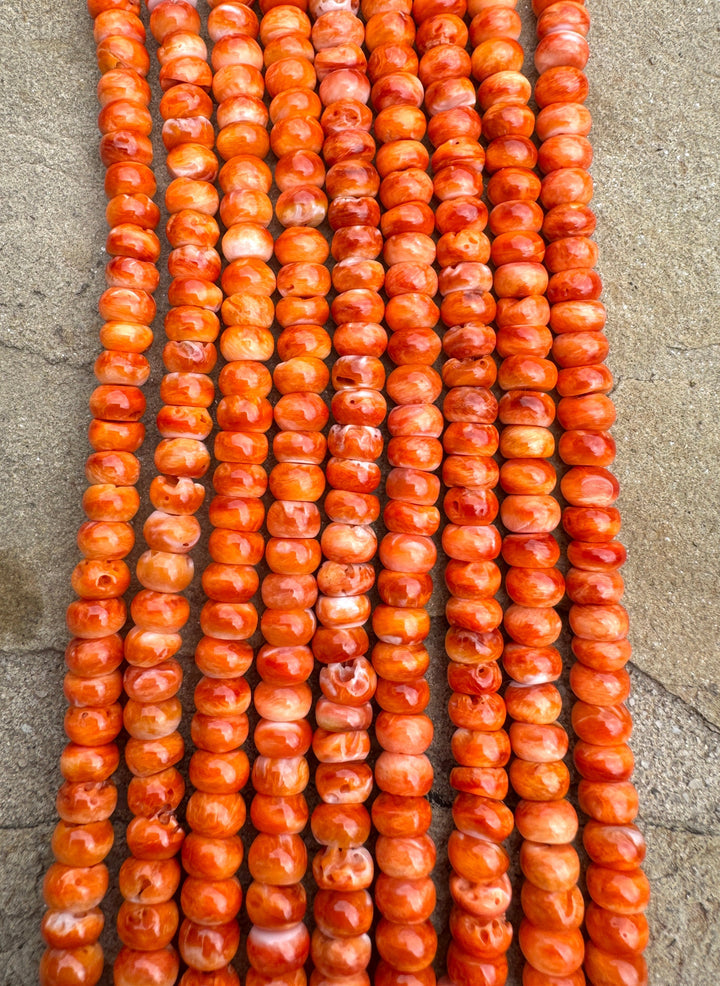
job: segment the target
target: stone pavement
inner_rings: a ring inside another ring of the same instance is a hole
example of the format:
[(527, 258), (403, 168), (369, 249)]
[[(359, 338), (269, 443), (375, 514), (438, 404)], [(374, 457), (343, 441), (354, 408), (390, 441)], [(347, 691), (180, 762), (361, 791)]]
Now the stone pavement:
[[(651, 982), (657, 986), (699, 986), (720, 975), (720, 811), (717, 744), (720, 733), (719, 481), (718, 401), (720, 354), (720, 190), (719, 181), (720, 4), (715, 0), (593, 1), (590, 75), (599, 245), (616, 385), (618, 460), (625, 541), (629, 547), (626, 601), (632, 617), (634, 747), (652, 887)], [(0, 180), (4, 202), (0, 233), (0, 346), (2, 350), (0, 457), (5, 475), (0, 487), (0, 689), (4, 726), (0, 739), (0, 986), (29, 986), (36, 981), (42, 877), (47, 867), (62, 744), (64, 616), (79, 524), (93, 360), (98, 353), (96, 304), (103, 287), (104, 200), (96, 123), (96, 67), (89, 19), (82, 0), (30, 4), (22, 0), (5, 0), (0, 9), (3, 50), (0, 101)], [(437, 767), (436, 814), (439, 845), (451, 824), (446, 781), (448, 731), (439, 730), (433, 750)], [(436, 721), (446, 697), (442, 663), (442, 598), (436, 601)], [(151, 423), (161, 369), (158, 343), (149, 394)], [(117, 946), (111, 919), (104, 940), (111, 955)], [(441, 848), (436, 876), (444, 884), (446, 863)], [(182, 697), (189, 704), (193, 677), (190, 671)], [(117, 870), (123, 849), (117, 847), (110, 862)], [(519, 0), (519, 8), (528, 21), (529, 0)], [(531, 30), (523, 39), (531, 51)]]

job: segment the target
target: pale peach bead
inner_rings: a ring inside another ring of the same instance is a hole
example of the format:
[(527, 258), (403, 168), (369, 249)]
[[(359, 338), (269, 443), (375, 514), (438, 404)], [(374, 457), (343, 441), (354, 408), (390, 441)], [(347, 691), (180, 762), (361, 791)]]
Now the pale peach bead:
[(427, 794), (432, 787), (433, 777), (433, 768), (429, 759), (425, 754), (415, 755), (404, 753), (392, 753), (385, 751), (378, 758), (375, 765), (375, 782), (381, 790), (394, 795), (405, 795), (410, 792), (415, 796), (422, 796)]
[(266, 262), (273, 258), (274, 244), (272, 235), (262, 226), (248, 223), (249, 224), (238, 224), (227, 231), (223, 237), (222, 244), (224, 256), (228, 262), (241, 258), (250, 257), (255, 257)]
[(342, 99), (354, 100), (361, 103), (367, 103), (370, 96), (370, 82), (365, 73), (354, 69), (338, 69), (325, 77), (320, 84), (318, 92), (323, 105), (328, 106)]
[(323, 626), (330, 627), (342, 626), (347, 627), (361, 626), (369, 619), (371, 605), (369, 597), (364, 595), (344, 597), (330, 597), (322, 596), (317, 600), (316, 611), (318, 620)]
[(323, 697), (317, 700), (315, 711), (317, 725), (321, 728), (331, 732), (355, 729), (360, 730), (368, 729), (372, 723), (373, 715), (372, 706), (369, 702), (357, 707), (333, 702)]
[(227, 65), (243, 64), (251, 66), (257, 69), (263, 69), (263, 54), (259, 44), (253, 39), (247, 36), (237, 35), (223, 38), (213, 46), (211, 61), (214, 70), (217, 71)]
[(575, 810), (569, 802), (564, 800), (541, 802), (520, 801), (515, 810), (515, 823), (520, 834), (528, 841), (549, 845), (563, 845), (571, 843), (575, 837), (578, 827), (578, 818)]
[(322, 890), (349, 891), (365, 889), (372, 884), (374, 873), (373, 859), (369, 851), (362, 846), (345, 850), (334, 846), (328, 846), (321, 850), (313, 860), (313, 873), (318, 888)]
[(374, 557), (377, 547), (377, 537), (372, 528), (362, 525), (355, 525), (331, 523), (324, 530), (321, 539), (321, 543), (324, 555), (329, 561), (344, 562), (354, 564), (368, 562)]
[(149, 548), (155, 551), (165, 551), (181, 554), (191, 551), (199, 539), (201, 531), (199, 523), (194, 516), (176, 516), (156, 509), (148, 518), (143, 527), (143, 533)]
[(342, 731), (327, 731), (320, 728), (315, 731), (312, 744), (313, 750), (320, 763), (345, 763), (365, 760), (370, 753), (370, 741), (369, 734), (364, 730)]

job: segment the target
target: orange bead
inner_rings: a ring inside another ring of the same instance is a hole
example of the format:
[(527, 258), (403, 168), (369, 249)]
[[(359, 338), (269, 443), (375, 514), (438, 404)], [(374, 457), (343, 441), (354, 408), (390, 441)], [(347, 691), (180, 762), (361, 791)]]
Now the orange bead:
[(198, 924), (187, 919), (181, 924), (178, 941), (178, 947), (183, 960), (196, 970), (209, 972), (225, 967), (233, 957), (238, 948), (240, 934), (238, 924), (235, 920), (214, 927)]
[(580, 869), (578, 857), (574, 848), (569, 845), (542, 845), (524, 841), (520, 851), (520, 863), (524, 877), (542, 890), (553, 892), (571, 889), (578, 881)]
[(287, 929), (269, 931), (255, 927), (251, 929), (247, 943), (248, 959), (253, 968), (266, 977), (284, 975), (290, 970), (299, 969), (304, 963), (309, 955), (310, 945), (309, 934), (304, 924), (297, 924)]
[(234, 876), (243, 859), (243, 848), (241, 840), (237, 836), (221, 837), (206, 836), (190, 831), (182, 845), (182, 861), (188, 876), (199, 879), (227, 880)]
[(504, 955), (511, 943), (513, 931), (510, 923), (502, 918), (484, 921), (458, 908), (452, 908), (450, 915), (450, 929), (455, 945), (468, 954), (480, 959), (494, 959)]
[(155, 986), (171, 986), (176, 981), (179, 970), (179, 960), (177, 954), (172, 946), (168, 946), (164, 949), (159, 949), (144, 951), (127, 948), (122, 948), (118, 954), (113, 969), (113, 974), (117, 986), (132, 986), (139, 981), (150, 982)]
[(525, 919), (520, 926), (518, 937), (521, 949), (527, 961), (542, 974), (556, 976), (571, 975), (581, 967), (584, 955), (584, 945), (581, 933), (577, 929), (549, 931), (545, 928), (538, 928)]
[(593, 942), (587, 944), (585, 963), (585, 969), (592, 981), (622, 986), (647, 986), (648, 980), (648, 972), (646, 963), (643, 957), (639, 955), (615, 955), (597, 947)]
[(480, 882), (494, 879), (504, 874), (508, 868), (509, 860), (503, 848), (494, 842), (461, 833), (454, 830), (449, 839), (448, 848), (449, 859), (454, 869), (463, 876), (474, 882)]
[(644, 837), (634, 825), (611, 823), (603, 824), (601, 820), (597, 821), (591, 820), (586, 824), (583, 834), (583, 840), (588, 854), (594, 863), (608, 867), (614, 870), (628, 870), (637, 869), (643, 861), (646, 849)]
[(82, 913), (95, 907), (102, 901), (108, 886), (108, 873), (106, 865), (100, 864), (89, 867), (77, 867), (65, 865), (58, 862), (50, 865), (43, 882), (43, 899), (50, 908), (68, 911), (72, 913)]
[(383, 918), (376, 929), (376, 944), (381, 957), (390, 965), (402, 972), (411, 972), (420, 971), (432, 964), (437, 948), (437, 935), (429, 921), (417, 924), (395, 924)]
[(170, 901), (154, 905), (129, 903), (125, 900), (120, 907), (117, 920), (118, 936), (127, 947), (145, 950), (154, 946), (162, 948), (170, 944), (178, 925), (178, 908), (174, 901)]
[(246, 903), (249, 917), (255, 926), (262, 928), (279, 928), (292, 926), (303, 919), (306, 907), (306, 897), (304, 889), (300, 883), (281, 887), (256, 882), (252, 882), (248, 889)]
[(497, 958), (479, 958), (472, 955), (459, 948), (454, 941), (448, 950), (447, 963), (448, 973), (454, 982), (466, 983), (470, 986), (500, 986), (507, 981), (507, 961), (504, 955)]
[(46, 949), (40, 960), (39, 979), (41, 986), (53, 986), (58, 983), (64, 986), (95, 986), (102, 975), (104, 964), (102, 948), (96, 942), (66, 949), (63, 947)]
[(495, 879), (478, 883), (472, 882), (456, 873), (450, 876), (450, 891), (455, 903), (470, 915), (485, 921), (491, 921), (504, 915), (509, 905), (511, 898), (511, 885), (508, 877), (503, 875)]
[(587, 872), (588, 891), (594, 902), (605, 909), (620, 914), (632, 914), (644, 911), (648, 906), (650, 894), (649, 883), (644, 873), (639, 869), (620, 872), (591, 863)]
[(586, 911), (586, 927), (593, 944), (601, 948), (609, 949), (613, 955), (638, 955), (646, 948), (649, 936), (647, 920), (643, 914), (620, 915), (606, 910), (591, 902)]
[(92, 867), (102, 862), (112, 846), (113, 835), (110, 823), (107, 819), (77, 825), (61, 819), (56, 826), (52, 838), (52, 848), (56, 861), (70, 867), (80, 866), (85, 867)]
[(527, 880), (523, 885), (521, 895), (523, 911), (529, 923), (540, 929), (555, 931), (578, 929), (582, 925), (584, 906), (582, 895), (577, 887), (564, 891), (549, 892), (539, 889)]

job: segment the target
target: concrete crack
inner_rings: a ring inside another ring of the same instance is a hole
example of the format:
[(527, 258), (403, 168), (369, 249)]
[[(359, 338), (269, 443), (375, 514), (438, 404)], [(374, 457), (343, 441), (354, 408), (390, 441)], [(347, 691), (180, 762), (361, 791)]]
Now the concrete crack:
[(701, 711), (687, 699), (671, 690), (666, 684), (646, 670), (633, 663), (632, 668), (631, 677), (635, 675), (640, 675), (650, 680), (669, 696), (679, 701), (686, 707), (706, 725), (708, 729), (716, 735), (720, 735), (720, 727), (717, 723), (710, 719)]

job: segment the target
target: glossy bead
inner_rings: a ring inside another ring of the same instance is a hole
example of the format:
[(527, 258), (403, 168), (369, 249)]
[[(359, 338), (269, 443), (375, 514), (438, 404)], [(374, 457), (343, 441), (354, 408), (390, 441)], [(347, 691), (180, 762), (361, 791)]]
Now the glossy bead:
[(589, 942), (586, 949), (585, 968), (587, 974), (597, 983), (621, 983), (625, 986), (646, 986), (648, 979), (648, 973), (645, 961), (642, 956), (615, 955), (597, 947), (594, 943)]
[(376, 943), (381, 957), (390, 965), (402, 972), (411, 972), (420, 971), (432, 963), (437, 947), (437, 935), (429, 921), (410, 925), (404, 923), (395, 924), (383, 918), (378, 925), (376, 932)]
[(545, 929), (538, 929), (526, 919), (521, 923), (518, 935), (520, 946), (526, 959), (535, 969), (547, 975), (568, 975), (574, 973), (582, 964), (584, 953), (584, 945), (581, 934), (578, 930), (549, 931)]
[(591, 902), (586, 911), (586, 927), (592, 942), (599, 947), (607, 949), (614, 955), (635, 955), (643, 951), (647, 945), (649, 936), (647, 920), (643, 914), (620, 915), (606, 910)]
[(94, 986), (99, 980), (103, 971), (103, 953), (101, 948), (96, 942), (73, 948), (47, 948), (40, 959), (39, 980), (42, 986), (49, 986), (56, 983), (68, 984), (68, 986)]
[(526, 841), (521, 845), (520, 864), (526, 879), (541, 889), (549, 892), (569, 890), (577, 883), (580, 868), (576, 851), (569, 845), (542, 845)]

